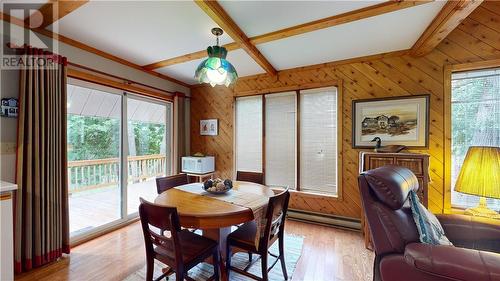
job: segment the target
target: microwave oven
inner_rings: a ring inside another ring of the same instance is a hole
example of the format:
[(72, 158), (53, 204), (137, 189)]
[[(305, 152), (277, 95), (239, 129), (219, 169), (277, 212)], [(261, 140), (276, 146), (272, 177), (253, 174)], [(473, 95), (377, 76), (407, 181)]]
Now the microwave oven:
[(214, 164), (214, 157), (212, 156), (206, 156), (204, 157), (182, 157), (182, 172), (187, 173), (203, 174), (207, 173), (214, 172), (215, 165)]

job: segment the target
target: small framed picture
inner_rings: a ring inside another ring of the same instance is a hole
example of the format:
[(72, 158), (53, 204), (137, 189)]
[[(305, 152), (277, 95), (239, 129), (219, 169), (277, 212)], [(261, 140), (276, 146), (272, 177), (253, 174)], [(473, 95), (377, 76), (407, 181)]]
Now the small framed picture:
[(1, 107), (0, 116), (7, 117), (18, 117), (19, 104), (18, 99), (14, 98), (4, 98), (2, 99), (1, 100)]
[(352, 144), (353, 148), (371, 148), (375, 146), (374, 138), (379, 136), (382, 141), (382, 145), (404, 145), (411, 148), (424, 147), (428, 147), (429, 127), (429, 95), (420, 95), (418, 96), (409, 96), (362, 100), (353, 100), (352, 105)]
[(214, 136), (218, 135), (218, 119), (207, 119), (205, 120), (200, 120), (200, 135), (203, 135)]

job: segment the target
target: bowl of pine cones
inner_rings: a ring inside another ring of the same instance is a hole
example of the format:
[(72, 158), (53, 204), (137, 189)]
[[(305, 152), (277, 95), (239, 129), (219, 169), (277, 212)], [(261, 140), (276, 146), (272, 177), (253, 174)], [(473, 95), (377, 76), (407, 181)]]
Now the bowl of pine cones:
[(212, 194), (223, 194), (227, 192), (232, 189), (233, 185), (232, 186), (232, 181), (228, 179), (224, 180), (223, 180), (219, 178), (213, 180), (211, 179), (210, 179), (204, 182), (203, 187), (204, 190)]

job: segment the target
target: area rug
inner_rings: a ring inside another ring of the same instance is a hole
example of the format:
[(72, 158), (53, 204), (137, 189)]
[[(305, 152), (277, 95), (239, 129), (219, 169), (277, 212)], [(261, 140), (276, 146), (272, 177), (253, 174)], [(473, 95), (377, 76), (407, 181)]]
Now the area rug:
[[(297, 262), (301, 255), (304, 238), (301, 236), (285, 235), (285, 257), (287, 272), (290, 280), (294, 272)], [(188, 275), (192, 278), (198, 281), (207, 280), (213, 273), (213, 268), (210, 264), (202, 263), (189, 271)], [(240, 268), (245, 268), (248, 264), (248, 254), (239, 252), (234, 255), (231, 261), (233, 266)], [(284, 280), (279, 260), (269, 273), (269, 280)], [(145, 280), (146, 272), (146, 266), (125, 278), (124, 281), (141, 281)], [(252, 279), (232, 271), (230, 275), (230, 280), (239, 281), (247, 281)], [(260, 261), (256, 261), (249, 270), (249, 272), (258, 276), (262, 276), (261, 274)], [(155, 264), (154, 279), (161, 275), (161, 269), (166, 266), (155, 260)], [(274, 254), (279, 254), (277, 241), (270, 249), (270, 252)], [(269, 267), (273, 263), (275, 259), (269, 255), (268, 262)], [(174, 274), (169, 277), (169, 280), (175, 280), (175, 276)], [(254, 255), (255, 260), (259, 255)]]

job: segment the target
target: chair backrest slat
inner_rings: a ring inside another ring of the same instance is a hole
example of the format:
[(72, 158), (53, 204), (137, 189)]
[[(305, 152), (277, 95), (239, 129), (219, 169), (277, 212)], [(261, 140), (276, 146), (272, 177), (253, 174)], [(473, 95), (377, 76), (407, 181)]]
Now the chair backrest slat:
[(279, 236), (284, 235), (284, 228), (288, 206), (290, 194), (288, 188), (280, 193), (274, 196), (270, 197), (267, 209), (265, 223), (264, 234), (261, 238), (259, 246), (262, 247), (267, 248), (269, 244), (279, 237)]
[(165, 177), (160, 177), (156, 178), (157, 191), (159, 195), (160, 194), (165, 191), (174, 187), (182, 185), (187, 184), (189, 183), (188, 176), (187, 174), (176, 174), (178, 175), (174, 175)]
[[(153, 250), (154, 246), (160, 247), (176, 262), (182, 262), (182, 250), (180, 246), (178, 234), (181, 230), (181, 228), (176, 208), (156, 205), (147, 201), (140, 197), (139, 213), (145, 241), (146, 249), (148, 255), (153, 255)], [(165, 235), (163, 231), (169, 231), (170, 237)], [(157, 228), (157, 230), (152, 229), (151, 227)]]
[(264, 182), (263, 173), (253, 172), (241, 171), (237, 171), (236, 181), (244, 181), (251, 182), (259, 184), (264, 184)]

